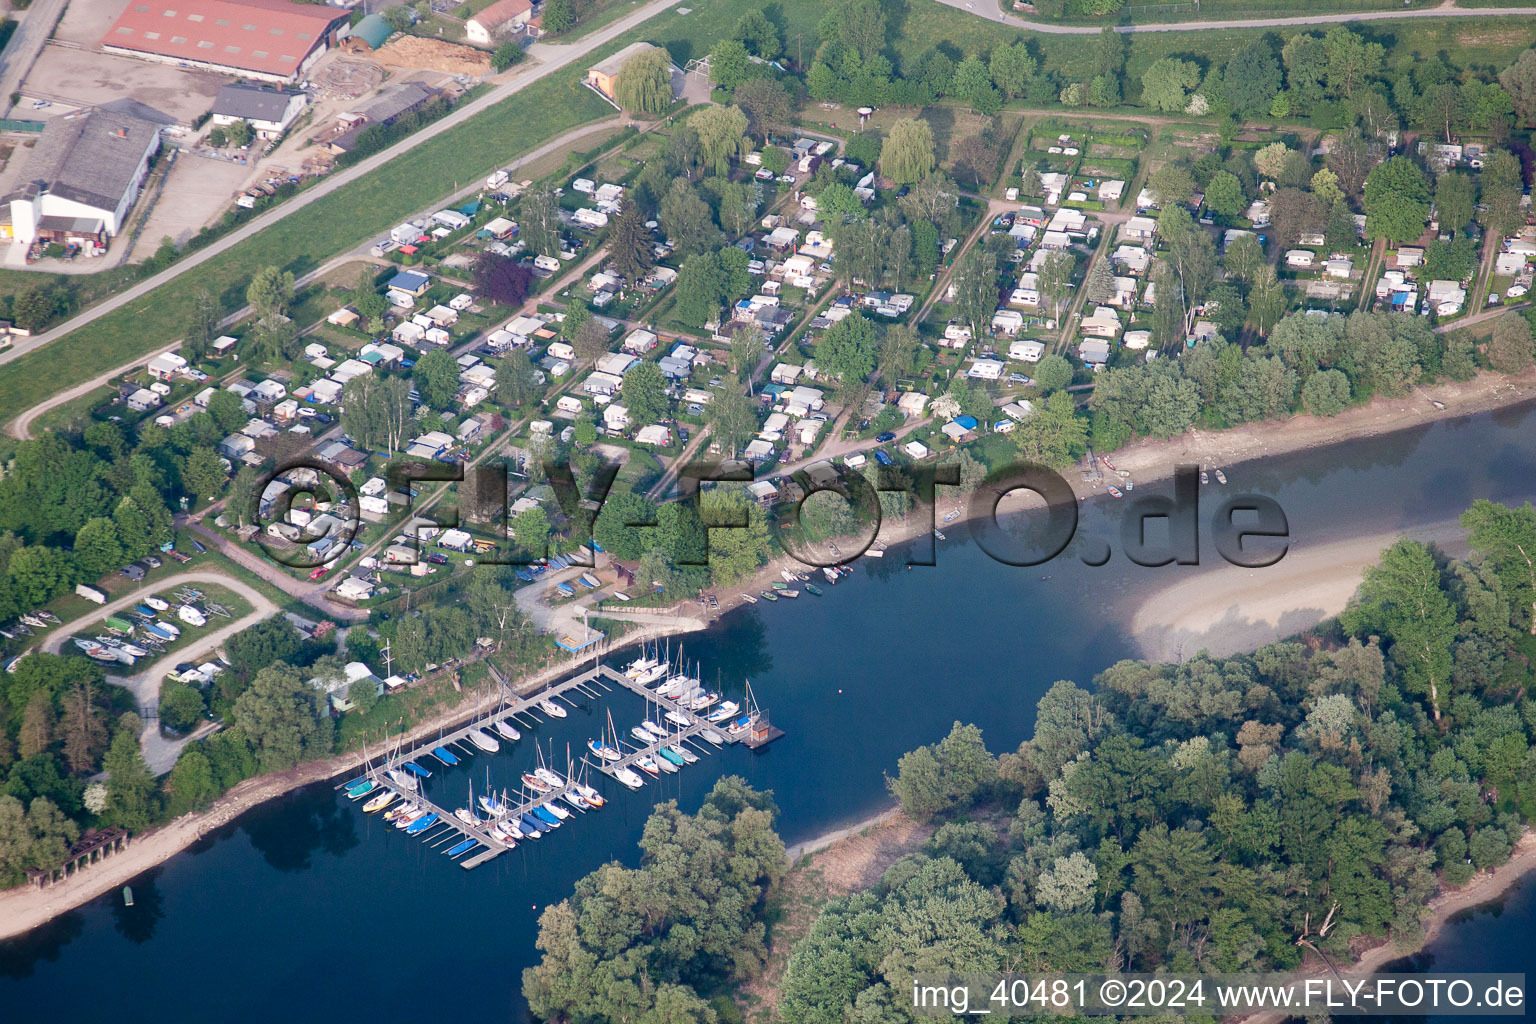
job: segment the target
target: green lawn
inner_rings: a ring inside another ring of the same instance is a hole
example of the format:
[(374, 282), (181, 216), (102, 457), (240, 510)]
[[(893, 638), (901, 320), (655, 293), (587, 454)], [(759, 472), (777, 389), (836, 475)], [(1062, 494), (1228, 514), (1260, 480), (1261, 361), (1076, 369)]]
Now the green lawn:
[(0, 367), (0, 422), (5, 422), (52, 394), (160, 347), (179, 336), (190, 315), (191, 295), (200, 287), (215, 293), (227, 311), (244, 304), (243, 291), (255, 268), (277, 264), (300, 274), (312, 271), (332, 256), (382, 232), (419, 210), (429, 197), (445, 195), (563, 131), (611, 114), (613, 110), (569, 74), (549, 77), (449, 131), (430, 140), (179, 277), (132, 304), (103, 317), (36, 352)]

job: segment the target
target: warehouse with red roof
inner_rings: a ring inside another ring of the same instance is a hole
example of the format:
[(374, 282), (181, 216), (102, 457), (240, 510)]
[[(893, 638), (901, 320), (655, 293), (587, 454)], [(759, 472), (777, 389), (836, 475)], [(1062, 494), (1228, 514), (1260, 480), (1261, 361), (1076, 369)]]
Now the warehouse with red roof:
[(276, 0), (131, 0), (101, 43), (106, 51), (145, 59), (215, 71), (270, 82), (291, 82), (303, 74), (335, 41), (335, 30), (348, 21), (349, 11), (333, 7)]

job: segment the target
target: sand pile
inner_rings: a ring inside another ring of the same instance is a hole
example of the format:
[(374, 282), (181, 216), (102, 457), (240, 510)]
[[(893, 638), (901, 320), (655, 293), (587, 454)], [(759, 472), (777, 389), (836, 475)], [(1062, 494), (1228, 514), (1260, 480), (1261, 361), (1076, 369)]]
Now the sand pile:
[(428, 69), (456, 75), (480, 76), (490, 73), (490, 53), (470, 47), (439, 40), (407, 35), (395, 38), (373, 54), (374, 59), (388, 66), (405, 69)]

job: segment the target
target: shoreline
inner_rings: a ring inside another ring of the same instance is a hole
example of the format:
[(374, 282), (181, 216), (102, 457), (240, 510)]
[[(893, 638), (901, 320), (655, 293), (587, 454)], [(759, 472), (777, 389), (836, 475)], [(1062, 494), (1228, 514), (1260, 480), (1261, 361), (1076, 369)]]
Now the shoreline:
[[(1226, 565), (1202, 573), (1196, 578), (1169, 584), (1146, 595), (1130, 617), (1126, 630), (1145, 661), (1179, 663), (1202, 650), (1217, 658), (1243, 653), (1307, 630), (1342, 612), (1356, 591), (1366, 569), (1377, 562), (1382, 551), (1403, 537), (1434, 543), (1450, 554), (1464, 553), (1465, 533), (1455, 519), (1391, 531), (1289, 552), (1278, 564), (1261, 570)], [(1262, 573), (1263, 587), (1254, 586), (1255, 573)]]
[[(1116, 452), (1116, 464), (1148, 482), (1169, 477), (1177, 463), (1194, 460), (1220, 467), (1266, 456), (1295, 453), (1347, 440), (1377, 436), (1457, 417), (1478, 414), (1536, 398), (1536, 368), (1516, 377), (1483, 372), (1471, 381), (1418, 389), (1406, 399), (1378, 399), (1325, 420), (1300, 413), (1286, 420), (1209, 433), (1192, 430), (1173, 439), (1145, 439)], [(0, 940), (21, 935), (126, 883), (261, 803), (357, 767), (374, 751), (367, 748), (275, 774), (242, 781), (204, 811), (192, 812), (134, 838), (129, 848), (43, 890), (23, 885), (0, 894)], [(715, 592), (721, 607), (707, 618), (709, 623), (744, 603), (740, 595), (764, 589), (785, 567), (805, 571), (806, 564), (786, 553), (771, 561), (747, 580)], [(613, 638), (600, 652), (698, 629), (696, 621), (681, 620), (677, 624), (635, 623), (642, 627)], [(461, 702), (406, 734), (408, 740), (422, 737), (471, 716), (480, 702)], [(928, 532), (916, 515), (883, 523), (878, 538), (886, 544), (897, 544)], [(513, 685), (519, 694), (532, 691), (575, 669), (584, 659), (548, 666)], [(941, 499), (935, 506), (935, 519), (942, 518), (938, 506), (952, 501), (959, 516), (942, 526), (958, 526), (969, 518), (968, 502)], [(1516, 876), (1536, 865), (1535, 839), (1528, 850), (1516, 853), (1525, 865)], [(1070, 482), (1079, 499), (1102, 493), (1097, 485)], [(1431, 400), (1444, 402), (1443, 410), (1430, 405)], [(852, 834), (872, 824), (864, 821)]]
[[(146, 871), (186, 850), (199, 840), (265, 802), (354, 770), (404, 739), (409, 744), (473, 718), (486, 702), (482, 697), (459, 702), (405, 732), (355, 751), (300, 765), (285, 772), (257, 776), (238, 783), (203, 810), (190, 812), (133, 837), (129, 847), (41, 890), (27, 883), (0, 892), (0, 941), (20, 936), (63, 914), (127, 884)], [(523, 696), (579, 669), (585, 658), (573, 662), (548, 666), (513, 684), (511, 689)]]
[[(1450, 920), (1464, 911), (1472, 910), (1497, 901), (1508, 893), (1536, 868), (1536, 832), (1527, 830), (1516, 845), (1509, 860), (1491, 871), (1481, 872), (1459, 888), (1440, 891), (1426, 906), (1428, 918), (1419, 937), (1412, 943), (1402, 945), (1386, 940), (1363, 949), (1352, 963), (1338, 967), (1340, 976), (1372, 975), (1394, 961), (1416, 954), (1432, 943)], [(1247, 1015), (1235, 1015), (1229, 1018), (1247, 1024), (1279, 1024), (1294, 1016), (1277, 1010)], [(1328, 971), (1326, 965), (1309, 955), (1298, 972), (1301, 977), (1318, 976)]]
[[(1514, 376), (1482, 371), (1471, 380), (1417, 388), (1408, 397), (1392, 399), (1377, 398), (1327, 419), (1300, 412), (1285, 419), (1251, 423), (1220, 431), (1190, 430), (1169, 439), (1143, 438), (1112, 454), (1116, 467), (1131, 473), (1134, 482), (1145, 484), (1171, 479), (1176, 466), (1195, 462), (1214, 470), (1268, 457), (1290, 455), (1347, 442), (1385, 435), (1536, 401), (1536, 369)], [(769, 561), (748, 579), (713, 591), (722, 607), (706, 616), (710, 622), (747, 603), (741, 597), (768, 588), (784, 569), (815, 574), (818, 570), (786, 552)], [(934, 526), (942, 530), (960, 528), (973, 518), (968, 496), (941, 493), (934, 503)], [(894, 546), (924, 535), (930, 528), (917, 515), (897, 519), (882, 519), (876, 542)], [(1091, 483), (1079, 479), (1082, 462), (1061, 472), (1079, 501), (1108, 497), (1105, 485), (1118, 482), (1112, 475)], [(1370, 553), (1374, 556), (1404, 533), (1395, 535)], [(662, 629), (661, 635), (689, 632), (687, 627)], [(949, 512), (959, 513), (950, 522), (941, 521)], [(684, 601), (669, 607), (681, 609), (694, 602)], [(1241, 493), (1241, 481), (1236, 481), (1232, 493)], [(1281, 565), (1297, 556), (1288, 554)]]

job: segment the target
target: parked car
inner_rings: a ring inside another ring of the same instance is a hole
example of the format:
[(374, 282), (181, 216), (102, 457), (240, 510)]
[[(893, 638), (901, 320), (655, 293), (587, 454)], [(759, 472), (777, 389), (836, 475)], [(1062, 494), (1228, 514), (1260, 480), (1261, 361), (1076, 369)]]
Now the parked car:
[(885, 443), (895, 439), (895, 434), (889, 431), (885, 431), (876, 436), (875, 440), (880, 443)]
[(194, 538), (191, 542), (194, 549), (198, 554), (205, 553), (207, 549), (206, 546)]
[(449, 564), (449, 559), (444, 555), (438, 552), (429, 552), (426, 556), (428, 562), (438, 565), (445, 565)]
[(316, 581), (323, 579), (329, 572), (329, 566), (318, 566), (309, 573), (309, 580)]
[(119, 570), (119, 574), (133, 581), (143, 580), (145, 573), (144, 568), (136, 563), (133, 563), (123, 567)]
[(872, 453), (875, 459), (881, 466), (889, 466), (893, 464), (892, 458), (885, 452), (877, 449)]
[(163, 561), (157, 556), (153, 555), (148, 555), (143, 560), (144, 562), (150, 569), (162, 567)]

